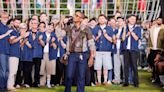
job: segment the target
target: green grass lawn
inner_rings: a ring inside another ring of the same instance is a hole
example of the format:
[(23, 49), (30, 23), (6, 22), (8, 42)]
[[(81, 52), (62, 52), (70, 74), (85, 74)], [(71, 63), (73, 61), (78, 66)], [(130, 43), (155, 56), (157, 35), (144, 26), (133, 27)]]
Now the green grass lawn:
[[(122, 85), (113, 85), (109, 87), (87, 87), (85, 88), (85, 92), (164, 92), (164, 90), (163, 90), (158, 86), (154, 84), (151, 83), (150, 79), (151, 73), (150, 73), (144, 71), (140, 71), (139, 74), (139, 79), (140, 83), (139, 88), (135, 88), (132, 86), (126, 87), (122, 87)], [(51, 89), (45, 88), (31, 88), (27, 89), (23, 88), (16, 91), (18, 92), (64, 92), (64, 86), (58, 86), (60, 87), (55, 87)], [(72, 92), (76, 92), (76, 87), (72, 87)]]

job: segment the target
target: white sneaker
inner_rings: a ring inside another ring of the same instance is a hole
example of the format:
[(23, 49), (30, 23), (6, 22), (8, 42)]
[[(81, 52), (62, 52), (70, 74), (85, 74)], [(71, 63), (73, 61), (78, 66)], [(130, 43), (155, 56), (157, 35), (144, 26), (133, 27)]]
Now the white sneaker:
[(53, 84), (51, 84), (51, 87), (55, 87), (55, 85)]
[(23, 85), (27, 88), (29, 88), (31, 87), (27, 84)]
[(91, 86), (96, 86), (92, 81)]
[(112, 85), (112, 82), (110, 81), (106, 82), (110, 85)]
[(16, 85), (16, 89), (20, 89), (20, 85)]
[(153, 79), (152, 82), (153, 83), (156, 81)]
[(149, 72), (152, 72), (152, 69), (150, 67), (146, 70)]
[(148, 67), (144, 67), (143, 70), (148, 70)]
[(139, 65), (138, 70), (141, 70), (143, 68), (140, 66)]
[(49, 88), (51, 88), (53, 87), (49, 84), (47, 84), (48, 89)]

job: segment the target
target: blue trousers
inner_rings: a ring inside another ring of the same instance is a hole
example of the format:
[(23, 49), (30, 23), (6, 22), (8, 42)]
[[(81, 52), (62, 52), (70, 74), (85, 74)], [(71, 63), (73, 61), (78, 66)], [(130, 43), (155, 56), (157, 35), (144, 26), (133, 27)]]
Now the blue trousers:
[[(77, 84), (76, 82), (77, 86), (77, 92), (84, 92), (85, 82), (85, 78), (87, 63), (88, 55), (89, 57), (88, 53), (72, 53), (69, 55), (68, 62), (68, 63), (66, 71), (66, 81), (65, 88), (65, 92), (71, 92), (71, 88), (74, 75), (75, 71), (76, 72), (75, 70), (77, 70)], [(82, 59), (81, 57), (82, 54)]]
[(0, 89), (6, 89), (7, 85), (7, 82), (9, 70), (8, 59), (8, 55), (2, 54), (0, 54)]

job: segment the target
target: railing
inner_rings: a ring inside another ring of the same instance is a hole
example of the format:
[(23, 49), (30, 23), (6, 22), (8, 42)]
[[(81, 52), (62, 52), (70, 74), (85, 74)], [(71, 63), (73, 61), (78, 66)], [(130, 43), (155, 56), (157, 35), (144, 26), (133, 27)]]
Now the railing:
[[(63, 0), (57, 0), (59, 1), (57, 5), (57, 7), (55, 7), (55, 2), (54, 4), (50, 3), (50, 6), (52, 7), (47, 8), (46, 5), (46, 1), (41, 8), (37, 8), (37, 4), (36, 6), (37, 0), (23, 0), (26, 4), (27, 5), (23, 4), (21, 5), (17, 3), (19, 2), (13, 3), (15, 2), (9, 2), (9, 4), (6, 4), (4, 1), (6, 0), (0, 0), (0, 11), (4, 10), (5, 11), (9, 12), (13, 17), (18, 16), (22, 16), (23, 19), (30, 17), (35, 14), (39, 16), (40, 12), (45, 12), (48, 14), (46, 15), (53, 16), (54, 14), (71, 15), (75, 12), (73, 11), (79, 10), (84, 11), (86, 16), (91, 17), (97, 17), (99, 14), (103, 13), (109, 17), (112, 16), (118, 11), (122, 12), (122, 13), (125, 18), (129, 15), (134, 14), (138, 16), (142, 21), (146, 20), (150, 20), (155, 19), (160, 16), (161, 9), (159, 4), (160, 0), (142, 0), (147, 2), (143, 3), (145, 4), (145, 9), (143, 10), (139, 10), (138, 8), (139, 4), (139, 0), (113, 0), (111, 3), (111, 0), (103, 0), (106, 2), (104, 3), (103, 3), (101, 8), (95, 8), (93, 11), (92, 6), (92, 2), (90, 2), (94, 0), (88, 0), (90, 1), (86, 4), (86, 8), (83, 8), (82, 10), (82, 3), (78, 1), (79, 2), (75, 1), (77, 3), (74, 3), (75, 8), (71, 11), (67, 8), (67, 2)], [(14, 5), (15, 3), (15, 11), (11, 5)], [(8, 0), (11, 1), (16, 1), (14, 0)], [(142, 8), (144, 7), (139, 7)], [(73, 12), (72, 14), (70, 13)]]

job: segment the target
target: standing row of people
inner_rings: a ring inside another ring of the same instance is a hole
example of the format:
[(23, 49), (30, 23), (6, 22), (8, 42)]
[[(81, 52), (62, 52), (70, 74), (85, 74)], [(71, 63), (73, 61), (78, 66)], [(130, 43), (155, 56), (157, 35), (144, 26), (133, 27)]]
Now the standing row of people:
[[(129, 16), (126, 21), (122, 17), (120, 13), (117, 13), (115, 17), (111, 18), (109, 21), (105, 15), (99, 15), (98, 19), (94, 18), (89, 20), (81, 11), (77, 11), (73, 17), (69, 16), (62, 16), (54, 15), (50, 22), (48, 17), (45, 13), (41, 13), (38, 20), (38, 16), (34, 15), (23, 23), (21, 23), (21, 20), (17, 18), (11, 19), (9, 21), (9, 15), (5, 12), (1, 12), (0, 33), (0, 42), (1, 46), (0, 51), (0, 82), (1, 80), (0, 87), (1, 89), (16, 90), (14, 89), (19, 88), (23, 85), (27, 88), (32, 86), (37, 87), (46, 85), (49, 88), (56, 85), (65, 85), (65, 92), (71, 92), (71, 85), (73, 84), (77, 85), (77, 92), (84, 92), (85, 85), (94, 85), (98, 86), (103, 85), (108, 86), (113, 84), (119, 84), (123, 83), (124, 88), (125, 87), (132, 83), (135, 87), (139, 87), (138, 72), (137, 65), (139, 58), (139, 47), (142, 40), (142, 27), (136, 23), (138, 18), (134, 15)], [(161, 37), (159, 44), (164, 40)], [(157, 42), (157, 38), (154, 43)], [(162, 49), (156, 49), (161, 51)], [(151, 55), (148, 56), (151, 58)], [(152, 35), (150, 32), (150, 36)]]

